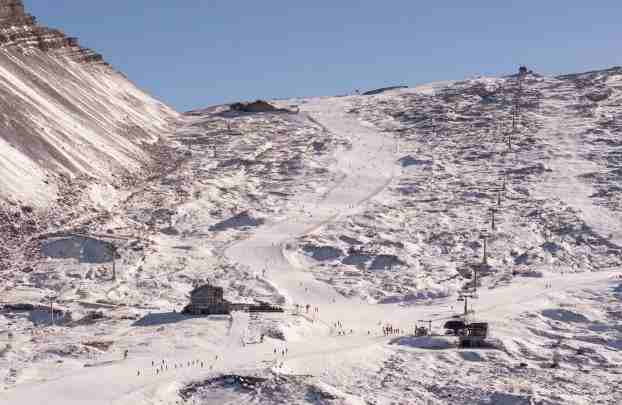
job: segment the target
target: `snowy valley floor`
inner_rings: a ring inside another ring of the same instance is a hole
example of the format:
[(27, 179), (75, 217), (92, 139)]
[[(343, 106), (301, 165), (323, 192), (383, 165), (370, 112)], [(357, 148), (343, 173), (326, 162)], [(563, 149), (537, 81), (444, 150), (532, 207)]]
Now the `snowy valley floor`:
[[(84, 318), (67, 326), (45, 326), (46, 310), (0, 314), (0, 363), (5, 368), (1, 404), (614, 404), (622, 402), (622, 280), (618, 261), (619, 212), (613, 204), (592, 206), (579, 185), (562, 185), (584, 173), (565, 173), (559, 159), (546, 160), (553, 172), (545, 180), (559, 188), (544, 187), (527, 172), (513, 175), (504, 221), (491, 240), (491, 271), (482, 281), (469, 318), (491, 323), (490, 348), (458, 349), (454, 336), (412, 337), (417, 320), (432, 320), (435, 332), (462, 308), (456, 293), (469, 279), (463, 270), (482, 257), (478, 237), (495, 194), (482, 192), (473, 185), (488, 175), (481, 169), (468, 178), (463, 173), (473, 160), (442, 159), (454, 148), (470, 155), (478, 153), (456, 145), (444, 146), (442, 136), (427, 142), (409, 139), (417, 148), (412, 165), (404, 165), (403, 139), (390, 133), (408, 135), (399, 124), (355, 97), (298, 100), (302, 117), (237, 117), (238, 129), (227, 128), (221, 111), (207, 111), (190, 117), (174, 141), (190, 153), (180, 168), (112, 207), (111, 218), (91, 230), (114, 229), (114, 236), (133, 241), (122, 249), (117, 282), (109, 280), (108, 262), (98, 246), (91, 247), (89, 264), (68, 257), (69, 241), (51, 239), (35, 271), (3, 290), (13, 303), (39, 299), (38, 288), (59, 292), (68, 308)], [(235, 314), (231, 317), (191, 317), (179, 314), (194, 280), (204, 277), (227, 288), (228, 298), (238, 302), (258, 299), (285, 306), (285, 314)], [(518, 226), (537, 207), (546, 229), (579, 222), (594, 229), (590, 249), (557, 235), (543, 237), (536, 225)], [(509, 165), (537, 167), (534, 156), (549, 152), (527, 148)], [(377, 97), (372, 103), (419, 102), (420, 94)], [(538, 137), (552, 124), (544, 118), (534, 117)], [(449, 209), (431, 200), (460, 195)], [(564, 151), (563, 159), (578, 160), (574, 143)], [(386, 324), (402, 330), (389, 337), (381, 332)], [(402, 193), (409, 185), (423, 191), (420, 196)], [(611, 235), (606, 246), (593, 242), (606, 232)], [(208, 132), (219, 125), (231, 135), (224, 140), (221, 132)], [(474, 217), (479, 219), (474, 231), (464, 224)], [(54, 277), (49, 271), (62, 265), (63, 275)], [(427, 163), (435, 141), (436, 162)], [(94, 308), (100, 311), (101, 319), (88, 319)], [(506, 162), (500, 158), (487, 164), (497, 168)], [(404, 202), (419, 199), (416, 210)], [(560, 367), (550, 368), (554, 357), (559, 358)], [(419, 227), (408, 233), (404, 225)], [(86, 267), (91, 277), (81, 277)]]

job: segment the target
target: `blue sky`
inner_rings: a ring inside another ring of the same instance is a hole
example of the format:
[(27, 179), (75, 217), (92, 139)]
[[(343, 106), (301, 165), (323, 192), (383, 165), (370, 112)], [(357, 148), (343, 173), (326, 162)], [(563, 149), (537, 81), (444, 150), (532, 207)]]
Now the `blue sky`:
[(61, 29), (69, 35), (79, 37), (82, 45), (95, 49), (139, 86), (180, 111), (226, 102), (263, 98), (342, 94), (357, 89), (370, 89), (387, 85), (414, 84), (479, 75), (500, 75), (514, 72), (519, 64), (525, 64), (536, 71), (547, 74), (568, 73), (622, 65), (622, 1), (528, 0), (417, 1), (289, 0), (25, 0), (26, 8), (44, 24)]

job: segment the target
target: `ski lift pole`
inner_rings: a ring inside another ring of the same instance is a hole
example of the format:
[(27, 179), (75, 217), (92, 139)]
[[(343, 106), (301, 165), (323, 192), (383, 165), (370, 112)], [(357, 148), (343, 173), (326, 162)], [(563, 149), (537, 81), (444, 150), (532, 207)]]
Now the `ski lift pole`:
[(432, 320), (419, 320), (417, 321), (425, 324), (426, 322), (428, 325), (428, 335), (431, 335), (431, 330)]
[(54, 297), (50, 296), (50, 315), (51, 325), (54, 326), (54, 320), (53, 303), (53, 298)]
[(55, 325), (54, 314), (53, 302), (58, 298), (50, 294), (50, 296), (46, 297), (49, 301), (50, 318), (50, 322), (51, 326), (54, 326)]
[(482, 238), (484, 247), (484, 252), (482, 258), (482, 264), (484, 264), (484, 265), (488, 264), (488, 254), (487, 250), (488, 240), (488, 233), (484, 232), (485, 233), (482, 233), (480, 237)]
[(493, 207), (494, 208), (490, 208), (491, 216), (491, 230), (494, 231), (496, 230), (495, 218), (495, 214), (498, 210), (497, 209)]
[(468, 298), (475, 298), (475, 294), (471, 293), (460, 293), (458, 300), (459, 301), (464, 301), (464, 317), (465, 321), (468, 314)]

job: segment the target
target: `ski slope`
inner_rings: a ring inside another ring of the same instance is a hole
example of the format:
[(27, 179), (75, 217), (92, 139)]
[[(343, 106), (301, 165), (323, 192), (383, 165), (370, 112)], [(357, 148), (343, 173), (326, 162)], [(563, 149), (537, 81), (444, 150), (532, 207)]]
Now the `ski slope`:
[[(280, 291), (284, 291), (289, 305), (298, 304), (303, 305), (320, 306), (337, 299), (337, 295), (323, 283), (315, 280), (311, 273), (304, 273), (303, 265), (288, 258), (291, 248), (287, 245), (297, 237), (317, 231), (321, 227), (339, 217), (345, 217), (356, 212), (360, 204), (373, 197), (387, 186), (399, 169), (395, 162), (395, 150), (394, 143), (379, 134), (371, 128), (361, 126), (359, 122), (348, 118), (340, 107), (337, 101), (326, 99), (312, 99), (302, 106), (302, 110), (324, 125), (329, 131), (340, 133), (351, 140), (353, 147), (340, 155), (339, 159), (331, 170), (341, 173), (342, 179), (325, 196), (309, 195), (298, 195), (296, 205), (301, 207), (301, 211), (290, 214), (286, 219), (260, 228), (249, 238), (238, 243), (229, 248), (226, 253), (229, 258), (250, 268), (258, 273), (267, 268), (267, 275)], [(332, 320), (344, 319), (346, 312), (331, 311)]]
[[(364, 404), (363, 393), (374, 396), (382, 403), (394, 403), (394, 388), (400, 390), (400, 380), (393, 383), (390, 388), (375, 387), (373, 375), (394, 374), (409, 356), (421, 356), (411, 362), (438, 368), (427, 349), (416, 347), (394, 350), (394, 337), (384, 337), (380, 332), (381, 325), (390, 324), (409, 332), (417, 319), (445, 320), (460, 310), (454, 296), (412, 305), (389, 304), (373, 305), (357, 297), (349, 298), (338, 295), (330, 285), (317, 280), (292, 249), (296, 238), (319, 231), (328, 224), (356, 213), (366, 201), (373, 199), (399, 175), (395, 143), (383, 133), (346, 114), (344, 100), (339, 98), (307, 99), (300, 109), (329, 130), (351, 140), (352, 148), (339, 154), (331, 170), (340, 173), (340, 181), (327, 193), (321, 195), (309, 193), (297, 195), (289, 206), (299, 207), (257, 228), (246, 238), (231, 244), (224, 252), (228, 259), (265, 278), (286, 300), (285, 305), (291, 312), (296, 304), (319, 309), (308, 314), (303, 310), (302, 321), (307, 329), (301, 338), (282, 341), (267, 338), (264, 344), (246, 344), (249, 322), (247, 314), (235, 314), (230, 324), (224, 321), (205, 337), (193, 335), (182, 341), (155, 345), (148, 350), (133, 352), (127, 360), (114, 359), (81, 369), (59, 370), (54, 376), (24, 384), (0, 395), (1, 404), (176, 404), (179, 400), (178, 391), (186, 384), (222, 373), (243, 375), (265, 369), (282, 376), (312, 375), (312, 389), (346, 404)], [(559, 275), (546, 275), (542, 278), (524, 278), (507, 286), (481, 290), (473, 306), (477, 316), (491, 322), (498, 338), (510, 341), (515, 334), (526, 334), (515, 330), (507, 323), (513, 317), (555, 306), (558, 299), (586, 290), (605, 291), (616, 283), (617, 272), (602, 272)], [(246, 403), (247, 397), (224, 391), (196, 403)], [(410, 377), (425, 381), (441, 378), (427, 375), (424, 366), (409, 372)], [(150, 363), (166, 360), (169, 370), (156, 374)], [(358, 393), (341, 391), (334, 387), (351, 385), (361, 380)], [(187, 326), (196, 332), (206, 327), (197, 320)], [(187, 364), (195, 360), (204, 361), (204, 367)], [(422, 402), (426, 395), (415, 391), (403, 395), (419, 395)], [(346, 336), (337, 336), (337, 329), (346, 331)], [(288, 351), (287, 357), (279, 354), (285, 347)], [(425, 403), (410, 399), (406, 403)], [(333, 327), (338, 320), (343, 327)], [(173, 370), (173, 364), (182, 365)]]

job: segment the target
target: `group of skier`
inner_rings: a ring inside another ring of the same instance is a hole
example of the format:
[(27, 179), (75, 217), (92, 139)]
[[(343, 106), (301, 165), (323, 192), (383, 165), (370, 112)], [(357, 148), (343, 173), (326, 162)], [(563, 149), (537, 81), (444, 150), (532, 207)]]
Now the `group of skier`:
[(337, 321), (332, 324), (332, 328), (334, 328), (335, 329), (338, 336), (344, 336), (348, 334), (353, 334), (355, 330), (351, 329), (347, 330), (346, 328), (345, 330), (341, 321)]
[[(205, 368), (206, 364), (206, 361), (198, 359), (183, 362), (170, 364), (165, 360), (161, 360), (161, 362), (157, 362), (153, 359), (151, 366), (153, 370), (154, 375), (159, 375), (164, 373), (169, 370), (174, 370), (186, 368)], [(142, 375), (140, 368), (137, 372), (137, 377)], [(209, 365), (209, 370), (213, 369), (213, 365)], [(218, 360), (219, 355), (215, 355), (215, 360)]]
[(387, 325), (382, 328), (384, 336), (399, 335), (401, 331), (402, 332), (399, 328), (395, 328), (391, 325)]
[(273, 352), (276, 355), (281, 354), (284, 358), (288, 353), (288, 348), (286, 348), (279, 350), (276, 347)]

